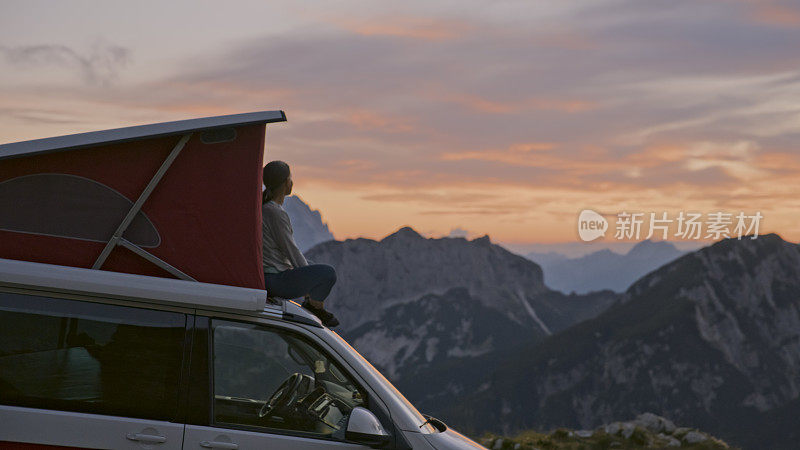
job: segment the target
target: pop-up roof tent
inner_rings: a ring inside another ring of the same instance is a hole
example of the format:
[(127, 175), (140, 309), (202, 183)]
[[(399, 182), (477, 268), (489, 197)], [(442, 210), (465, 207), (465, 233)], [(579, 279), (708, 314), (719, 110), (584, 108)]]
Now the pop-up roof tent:
[(264, 111), (131, 127), (0, 145), (0, 258), (182, 279), (260, 289), (264, 288), (261, 254), (261, 179), (266, 123), (286, 121), (283, 111)]

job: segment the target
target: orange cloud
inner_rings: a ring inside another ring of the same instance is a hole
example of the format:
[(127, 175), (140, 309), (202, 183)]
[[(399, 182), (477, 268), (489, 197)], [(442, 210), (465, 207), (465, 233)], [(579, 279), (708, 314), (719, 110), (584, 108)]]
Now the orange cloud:
[(770, 25), (781, 26), (795, 27), (800, 25), (800, 7), (796, 4), (789, 3), (778, 0), (737, 0), (747, 5), (750, 13), (754, 19), (758, 22)]
[(526, 143), (514, 144), (509, 147), (509, 151), (513, 153), (528, 153), (534, 151), (542, 151), (551, 150), (557, 146), (553, 143), (547, 142), (534, 142), (532, 143)]
[(512, 166), (520, 166), (544, 168), (554, 171), (561, 171), (569, 173), (574, 177), (590, 174), (597, 174), (618, 169), (622, 165), (619, 160), (608, 156), (606, 151), (595, 146), (579, 146), (571, 149), (570, 153), (549, 151), (560, 147), (556, 144), (548, 142), (535, 142), (531, 143), (517, 143), (503, 149), (490, 149), (475, 151), (456, 151), (442, 152), (439, 156), (440, 160), (449, 161), (474, 160), (503, 163)]
[(757, 20), (768, 24), (788, 26), (796, 26), (800, 25), (800, 10), (793, 7), (775, 4), (765, 4), (759, 5), (755, 8), (755, 16)]
[(462, 105), (470, 109), (480, 112), (494, 114), (506, 114), (522, 112), (526, 110), (546, 110), (573, 113), (581, 112), (594, 109), (599, 105), (590, 101), (563, 99), (532, 98), (518, 101), (506, 101), (506, 102), (490, 100), (483, 97), (466, 94), (451, 94), (444, 96), (438, 96), (441, 100)]
[(373, 161), (358, 159), (350, 159), (346, 160), (341, 160), (336, 163), (335, 166), (338, 170), (343, 171), (350, 174), (357, 173), (361, 173), (372, 170), (376, 167), (376, 163)]
[(770, 151), (759, 154), (756, 159), (756, 164), (763, 169), (770, 169), (781, 172), (792, 171), (796, 171), (796, 173), (800, 173), (800, 155), (786, 151)]
[(388, 116), (377, 112), (365, 110), (356, 110), (348, 113), (346, 117), (346, 122), (361, 130), (381, 130), (389, 132), (412, 132), (415, 128), (407, 117)]
[(453, 20), (445, 20), (427, 17), (405, 16), (392, 16), (394, 17), (371, 18), (363, 20), (357, 20), (350, 18), (336, 18), (328, 21), (354, 34), (366, 36), (390, 36), (415, 39), (427, 41), (442, 41), (454, 39), (467, 35), (474, 28), (469, 23)]
[(686, 158), (686, 150), (685, 145), (673, 143), (661, 143), (650, 145), (630, 156), (629, 161), (641, 166), (652, 166), (660, 163), (680, 161)]

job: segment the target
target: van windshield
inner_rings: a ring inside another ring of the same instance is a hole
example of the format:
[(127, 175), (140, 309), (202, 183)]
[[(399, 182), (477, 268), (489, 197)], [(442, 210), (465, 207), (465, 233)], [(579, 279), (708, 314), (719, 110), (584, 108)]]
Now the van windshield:
[(348, 343), (335, 332), (328, 329), (324, 329), (328, 335), (335, 339), (354, 357), (360, 362), (362, 367), (368, 371), (372, 375), (374, 379), (381, 383), (387, 392), (392, 396), (393, 404), (401, 406), (410, 422), (416, 425), (419, 431), (423, 433), (434, 433), (438, 432), (437, 428), (430, 424), (424, 416), (393, 386), (391, 382), (384, 377), (376, 368)]

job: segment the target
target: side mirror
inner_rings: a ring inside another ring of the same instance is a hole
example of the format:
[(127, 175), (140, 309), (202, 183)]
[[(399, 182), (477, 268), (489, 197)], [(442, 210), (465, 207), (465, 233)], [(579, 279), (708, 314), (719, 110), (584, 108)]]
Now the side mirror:
[(374, 414), (365, 408), (361, 407), (355, 407), (351, 412), (348, 420), (345, 437), (348, 441), (352, 441), (373, 447), (378, 447), (390, 442), (390, 436), (382, 426)]

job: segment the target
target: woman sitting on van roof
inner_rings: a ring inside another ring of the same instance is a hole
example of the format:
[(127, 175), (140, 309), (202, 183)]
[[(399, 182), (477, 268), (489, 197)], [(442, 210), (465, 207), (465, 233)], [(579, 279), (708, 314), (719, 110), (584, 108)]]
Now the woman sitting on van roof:
[(336, 281), (336, 272), (332, 266), (325, 264), (309, 264), (295, 242), (289, 216), (282, 206), (285, 197), (291, 193), (293, 185), (289, 165), (282, 161), (271, 161), (263, 168), (263, 180), (265, 187), (262, 200), (262, 234), (264, 279), (268, 296), (289, 299), (305, 297), (302, 306), (318, 317), (326, 327), (333, 327), (340, 324), (333, 314), (325, 310), (323, 303)]

